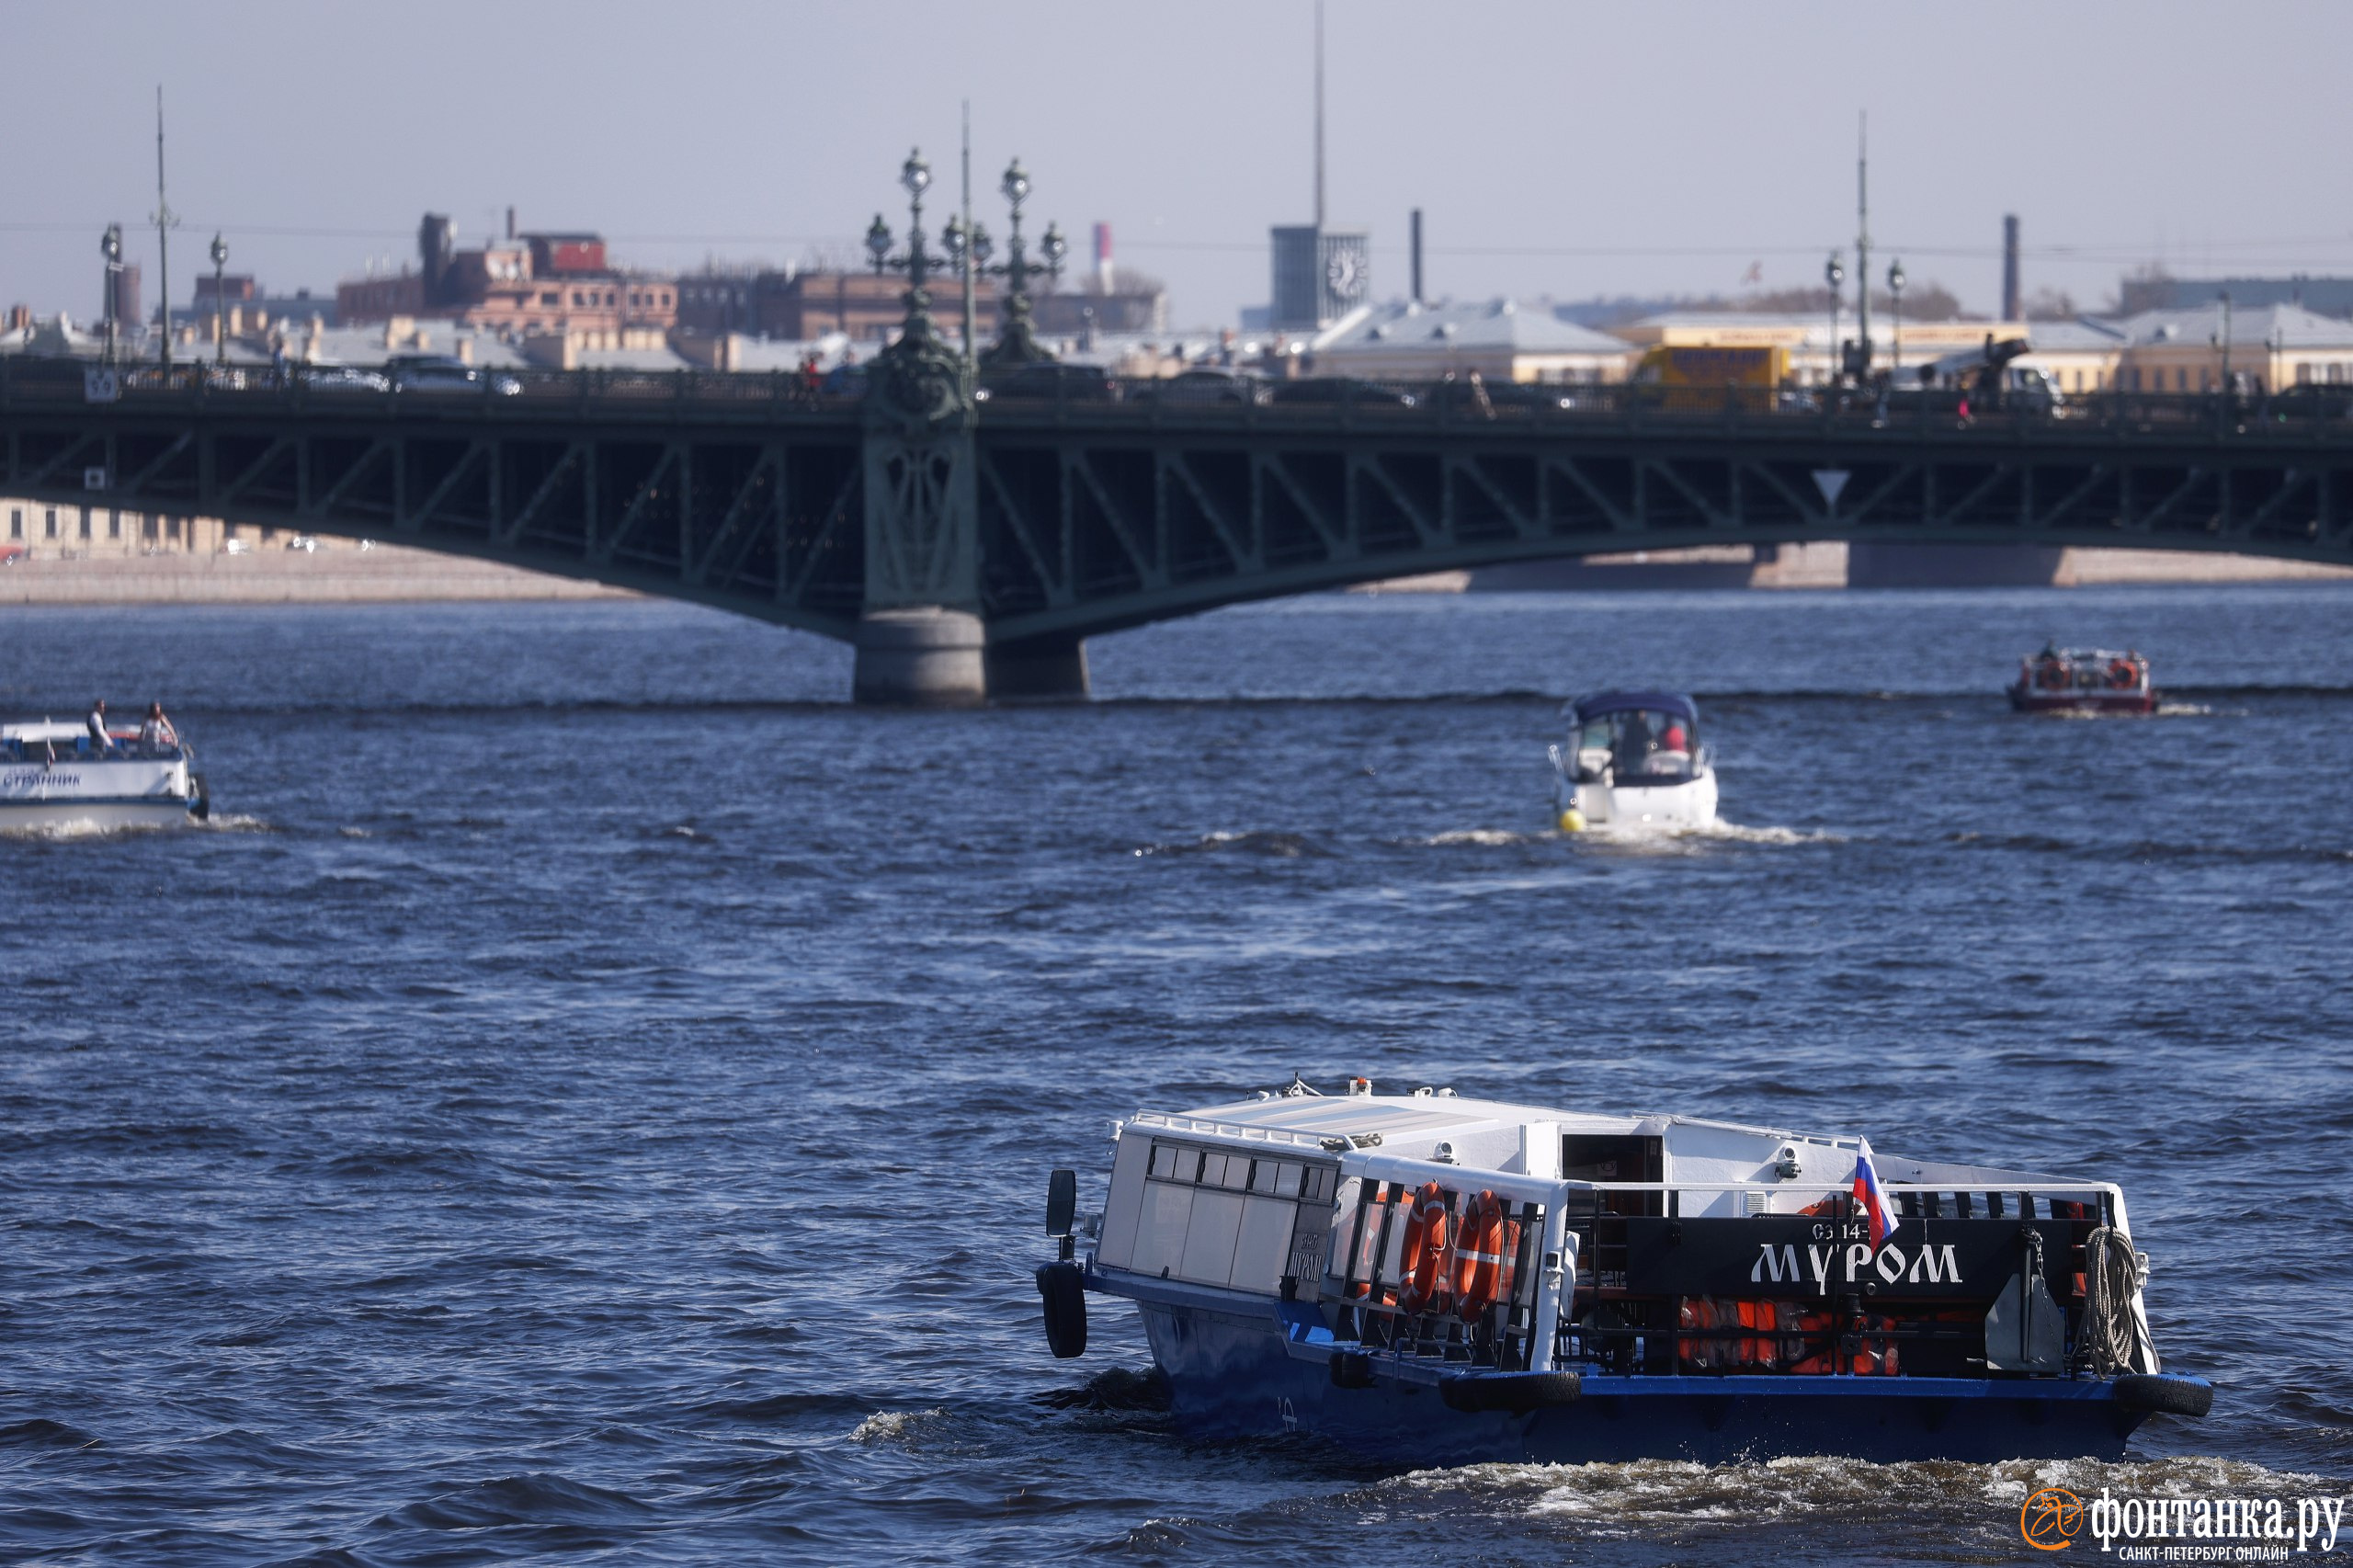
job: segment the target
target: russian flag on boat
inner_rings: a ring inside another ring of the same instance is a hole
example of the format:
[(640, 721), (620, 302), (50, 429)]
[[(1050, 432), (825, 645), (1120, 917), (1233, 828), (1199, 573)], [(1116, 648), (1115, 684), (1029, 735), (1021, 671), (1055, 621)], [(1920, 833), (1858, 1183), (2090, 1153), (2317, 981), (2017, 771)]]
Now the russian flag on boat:
[(1869, 1143), (1867, 1139), (1860, 1141), (1851, 1190), (1856, 1206), (1868, 1216), (1871, 1244), (1876, 1249), (1897, 1229), (1899, 1220), (1881, 1185)]

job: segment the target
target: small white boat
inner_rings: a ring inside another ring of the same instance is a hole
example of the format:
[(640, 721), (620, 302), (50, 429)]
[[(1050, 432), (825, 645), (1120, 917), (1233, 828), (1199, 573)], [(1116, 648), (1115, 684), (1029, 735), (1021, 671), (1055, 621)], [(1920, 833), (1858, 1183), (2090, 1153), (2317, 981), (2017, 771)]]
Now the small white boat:
[(1687, 696), (1654, 691), (1608, 691), (1575, 699), (1562, 710), (1570, 728), (1567, 747), (1556, 744), (1548, 749), (1556, 778), (1554, 809), (1562, 831), (1671, 831), (1710, 827), (1716, 822), (1718, 791), (1711, 750), (1699, 741), (1697, 705)]
[(81, 723), (46, 721), (0, 725), (0, 832), (177, 825), (209, 817), (210, 803), (202, 776), (193, 771), (194, 753), (184, 744), (163, 745), (140, 743), (135, 732), (109, 733), (116, 744), (101, 752)]

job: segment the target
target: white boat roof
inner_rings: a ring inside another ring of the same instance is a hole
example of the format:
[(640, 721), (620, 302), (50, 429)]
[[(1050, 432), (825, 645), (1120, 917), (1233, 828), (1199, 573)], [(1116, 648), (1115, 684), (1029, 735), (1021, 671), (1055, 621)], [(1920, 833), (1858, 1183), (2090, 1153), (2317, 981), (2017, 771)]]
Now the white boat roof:
[(25, 741), (74, 740), (85, 733), (84, 723), (76, 722), (46, 721), (0, 725), (0, 739)]
[[(1177, 1112), (1141, 1110), (1127, 1123), (1138, 1130), (1233, 1142), (1330, 1151), (1325, 1140), (1346, 1140), (1353, 1149), (1418, 1159), (1428, 1159), (1440, 1142), (1451, 1143), (1464, 1165), (1507, 1169), (1529, 1134), (1659, 1137), (1670, 1182), (1705, 1171), (1724, 1175), (1742, 1165), (1770, 1161), (1785, 1143), (1824, 1152), (1806, 1164), (1836, 1182), (1849, 1179), (1864, 1140), (1863, 1133), (1819, 1133), (1674, 1115), (1598, 1113), (1469, 1097), (1438, 1088), (1404, 1095), (1267, 1095)], [(1883, 1182), (2070, 1183), (2075, 1178), (1954, 1161), (1924, 1162), (1874, 1148), (1872, 1160)]]

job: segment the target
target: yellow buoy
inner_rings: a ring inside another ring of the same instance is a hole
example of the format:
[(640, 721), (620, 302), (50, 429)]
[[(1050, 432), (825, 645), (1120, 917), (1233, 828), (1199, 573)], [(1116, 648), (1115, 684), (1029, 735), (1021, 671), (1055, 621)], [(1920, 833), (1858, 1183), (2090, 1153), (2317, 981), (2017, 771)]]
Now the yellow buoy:
[(1559, 815), (1558, 824), (1560, 830), (1564, 833), (1576, 833), (1584, 831), (1586, 825), (1586, 819), (1580, 811), (1573, 806), (1563, 811)]

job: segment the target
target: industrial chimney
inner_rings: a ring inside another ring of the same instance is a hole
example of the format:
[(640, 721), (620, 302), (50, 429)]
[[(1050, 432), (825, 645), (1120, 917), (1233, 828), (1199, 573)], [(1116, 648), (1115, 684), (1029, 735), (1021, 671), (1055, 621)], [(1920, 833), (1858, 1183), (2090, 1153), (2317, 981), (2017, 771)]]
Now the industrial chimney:
[(2019, 266), (2019, 219), (2015, 215), (2006, 215), (2004, 224), (2002, 303), (2002, 320), (2014, 322), (2022, 319)]
[(1417, 208), (1410, 211), (1410, 301), (1416, 305), (1422, 304), (1424, 298), (1423, 244), (1423, 211)]
[(1099, 292), (1108, 295), (1114, 291), (1114, 270), (1111, 231), (1109, 223), (1097, 222), (1094, 226), (1094, 243), (1097, 275)]

